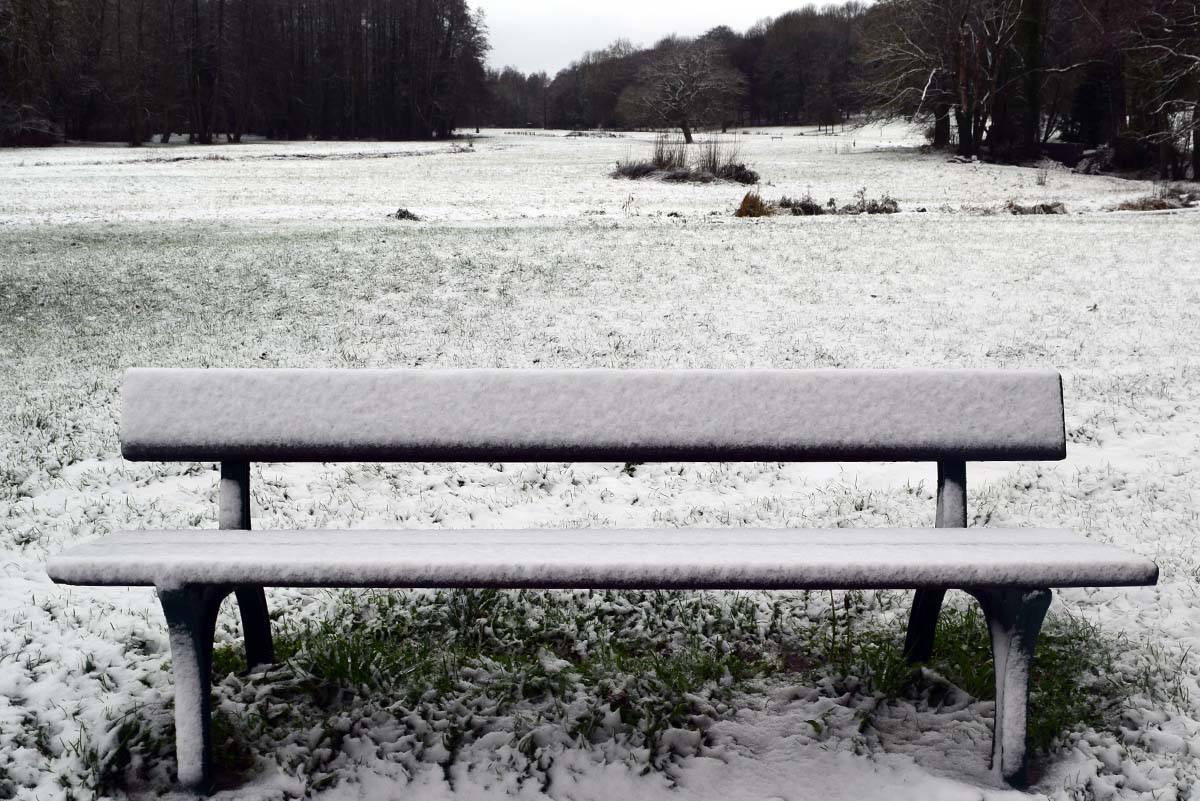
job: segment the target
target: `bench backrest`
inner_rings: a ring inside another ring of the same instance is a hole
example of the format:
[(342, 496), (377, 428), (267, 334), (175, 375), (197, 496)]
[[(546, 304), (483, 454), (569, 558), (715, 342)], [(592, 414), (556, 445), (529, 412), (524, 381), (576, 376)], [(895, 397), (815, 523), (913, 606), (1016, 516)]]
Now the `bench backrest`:
[(1051, 460), (1066, 458), (1061, 379), (1056, 372), (977, 370), (337, 370), (134, 369), (125, 376), (121, 430), (122, 455), (133, 461), (283, 462), (288, 461), (920, 461)]

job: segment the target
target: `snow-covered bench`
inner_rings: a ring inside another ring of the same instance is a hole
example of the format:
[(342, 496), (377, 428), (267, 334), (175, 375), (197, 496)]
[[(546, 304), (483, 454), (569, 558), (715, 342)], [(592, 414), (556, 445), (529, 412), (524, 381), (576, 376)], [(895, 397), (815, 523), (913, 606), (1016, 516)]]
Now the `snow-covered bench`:
[[(994, 371), (133, 370), (125, 376), (121, 438), (125, 459), (220, 462), (220, 529), (118, 533), (51, 558), (47, 571), (56, 582), (84, 585), (154, 585), (166, 614), (173, 657), (179, 781), (200, 791), (210, 782), (210, 672), (215, 618), (222, 598), (237, 593), (250, 665), (272, 662), (271, 635), (263, 586), (744, 589), (916, 589), (905, 650), (914, 662), (928, 659), (944, 592), (959, 587), (978, 599), (989, 623), (996, 666), (997, 696), (992, 759), (994, 773), (1016, 786), (1026, 781), (1027, 698), (1033, 649), (1054, 587), (1155, 584), (1158, 568), (1143, 557), (1060, 530), (967, 528), (966, 461), (1057, 460), (1066, 457), (1061, 382), (1057, 373)], [(938, 463), (936, 529), (807, 530), (739, 529), (462, 531), (250, 531), (250, 462), (327, 461), (929, 461)]]

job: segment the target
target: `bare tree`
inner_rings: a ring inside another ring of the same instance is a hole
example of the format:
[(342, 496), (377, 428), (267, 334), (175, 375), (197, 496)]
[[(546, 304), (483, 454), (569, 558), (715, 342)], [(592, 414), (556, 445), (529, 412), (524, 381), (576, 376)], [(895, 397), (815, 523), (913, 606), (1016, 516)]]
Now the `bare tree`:
[(1007, 49), (1015, 37), (1020, 3), (1016, 0), (894, 0), (881, 4), (868, 30), (866, 45), (870, 69), (865, 89), (873, 107), (885, 114), (935, 119), (935, 146), (942, 147), (949, 145), (951, 117), (956, 123), (960, 154), (969, 156), (978, 154), (1008, 58)]
[(954, 0), (894, 0), (882, 3), (873, 10), (868, 22), (864, 44), (868, 67), (863, 86), (869, 105), (884, 116), (933, 117), (935, 130), (934, 147), (943, 148), (951, 143), (951, 111), (959, 101), (958, 60), (957, 56), (959, 22), (964, 14), (963, 4)]
[(1192, 176), (1200, 181), (1200, 0), (1153, 0), (1135, 33), (1131, 50), (1145, 59), (1141, 70), (1150, 77), (1148, 113), (1155, 123), (1148, 137), (1160, 145), (1160, 172), (1164, 178), (1180, 178), (1184, 169), (1177, 163), (1179, 151), (1190, 148)]
[(1032, 150), (1040, 146), (1043, 121), (1042, 88), (1045, 76), (1077, 70), (1083, 63), (1050, 66), (1045, 63), (1045, 28), (1050, 0), (886, 0), (873, 9), (866, 39), (868, 75), (863, 88), (872, 106), (884, 113), (935, 119), (935, 146), (949, 144), (951, 115), (956, 122), (961, 155), (978, 155), (986, 137), (993, 149)]
[(671, 40), (660, 44), (659, 52), (641, 71), (638, 84), (629, 99), (642, 110), (647, 119), (681, 129), (687, 144), (693, 143), (693, 128), (698, 125), (719, 122), (731, 115), (743, 90), (744, 79), (726, 63), (723, 51), (717, 42), (702, 39), (697, 41)]

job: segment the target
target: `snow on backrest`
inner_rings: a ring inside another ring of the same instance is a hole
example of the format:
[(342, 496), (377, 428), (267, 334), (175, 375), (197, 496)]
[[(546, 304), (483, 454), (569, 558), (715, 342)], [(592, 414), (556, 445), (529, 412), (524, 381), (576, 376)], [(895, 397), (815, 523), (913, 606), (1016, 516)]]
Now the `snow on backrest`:
[(1066, 458), (1061, 379), (1056, 372), (980, 370), (334, 370), (134, 369), (125, 375), (121, 435), (123, 455), (129, 460), (248, 461), (972, 461)]

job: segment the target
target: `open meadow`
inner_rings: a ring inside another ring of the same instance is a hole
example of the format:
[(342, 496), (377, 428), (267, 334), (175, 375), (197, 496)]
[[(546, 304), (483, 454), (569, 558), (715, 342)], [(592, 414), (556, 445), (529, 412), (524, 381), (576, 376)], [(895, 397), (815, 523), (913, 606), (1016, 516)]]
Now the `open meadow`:
[[(1034, 682), (1035, 795), (1063, 801), (1200, 801), (1200, 209), (1141, 213), (1109, 210), (1155, 192), (1153, 184), (1046, 169), (949, 162), (903, 125), (820, 134), (811, 128), (738, 135), (741, 158), (760, 174), (763, 198), (892, 196), (898, 215), (734, 218), (747, 186), (610, 178), (617, 160), (648, 155), (653, 136), (571, 137), (564, 132), (485, 132), (471, 139), (426, 143), (254, 143), (232, 146), (68, 147), (0, 152), (0, 799), (158, 798), (175, 768), (166, 628), (153, 590), (68, 588), (49, 582), (44, 560), (67, 545), (120, 529), (217, 526), (214, 465), (123, 463), (117, 439), (121, 376), (126, 367), (1018, 367), (1059, 369), (1065, 377), (1068, 458), (1062, 462), (970, 466), (970, 525), (1066, 527), (1154, 558), (1162, 570), (1158, 587), (1057, 592)], [(268, 590), (284, 661), (266, 672), (242, 674), (233, 601), (219, 621), (215, 693), (221, 799), (702, 799), (714, 801), (969, 801), (1023, 797), (994, 784), (987, 769), (993, 701), (985, 634), (968, 596), (952, 593), (934, 662), (912, 673), (901, 662), (906, 592), (778, 593), (399, 593)], [(935, 466), (750, 464), (255, 465), (252, 480), (256, 527), (932, 526)], [(1010, 216), (1006, 202), (1065, 204), (1067, 215)], [(404, 207), (420, 220), (388, 218)]]

